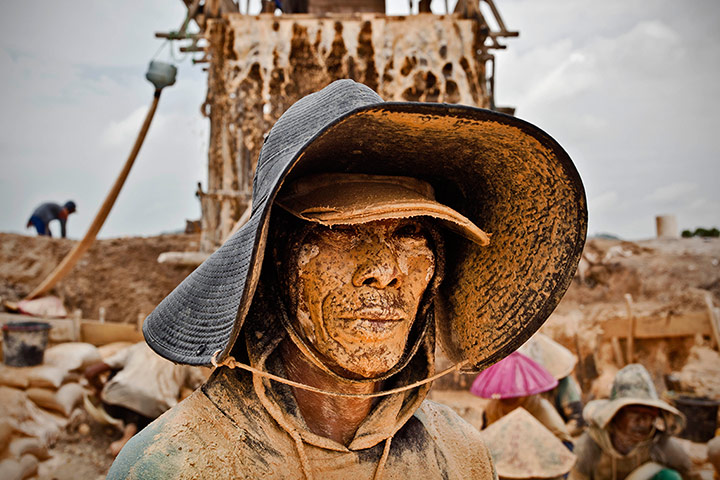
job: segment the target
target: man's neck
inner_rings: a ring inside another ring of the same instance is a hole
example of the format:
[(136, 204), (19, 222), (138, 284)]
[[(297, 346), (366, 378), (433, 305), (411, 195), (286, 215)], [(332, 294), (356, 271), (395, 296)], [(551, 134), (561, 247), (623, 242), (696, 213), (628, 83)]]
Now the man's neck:
[[(293, 387), (293, 392), (302, 415), (309, 429), (315, 434), (329, 438), (347, 446), (353, 438), (358, 427), (371, 411), (373, 404), (373, 398), (352, 398), (331, 396)], [(283, 363), (289, 379), (300, 383), (330, 391), (350, 393), (374, 393), (379, 388), (380, 382), (359, 383), (343, 380), (331, 375), (314, 365), (295, 345), (292, 341), (287, 339), (281, 344)]]

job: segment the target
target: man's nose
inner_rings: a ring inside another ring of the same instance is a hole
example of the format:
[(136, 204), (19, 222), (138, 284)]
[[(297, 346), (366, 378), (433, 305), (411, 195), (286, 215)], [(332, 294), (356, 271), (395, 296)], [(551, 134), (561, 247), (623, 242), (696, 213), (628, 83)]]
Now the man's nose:
[(646, 416), (642, 418), (640, 423), (645, 427), (652, 426), (653, 423), (655, 419), (653, 416)]
[(401, 281), (401, 277), (395, 252), (386, 244), (383, 242), (380, 244), (374, 244), (363, 261), (361, 261), (352, 278), (353, 285), (357, 287), (365, 285), (380, 289), (384, 289), (388, 287), (398, 287)]

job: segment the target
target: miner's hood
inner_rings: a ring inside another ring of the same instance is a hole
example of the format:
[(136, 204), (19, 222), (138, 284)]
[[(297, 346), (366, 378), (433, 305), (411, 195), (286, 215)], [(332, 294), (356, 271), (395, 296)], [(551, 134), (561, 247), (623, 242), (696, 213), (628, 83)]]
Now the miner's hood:
[(285, 183), (310, 174), (336, 172), (417, 177), (433, 185), (437, 201), (454, 209), (493, 236), (489, 246), (483, 247), (452, 234), (446, 240), (446, 273), (435, 306), (438, 339), (452, 362), (468, 360), (472, 370), (481, 369), (503, 358), (525, 342), (551, 314), (572, 280), (585, 241), (587, 220), (586, 200), (582, 182), (569, 156), (553, 138), (529, 122), (485, 109), (450, 104), (385, 102), (368, 87), (350, 80), (339, 80), (293, 104), (278, 120), (265, 139), (255, 172), (251, 218), (156, 307), (142, 327), (147, 342), (157, 353), (174, 362), (195, 365), (210, 365), (214, 354), (220, 361), (228, 357), (245, 321), (260, 278), (275, 198)]

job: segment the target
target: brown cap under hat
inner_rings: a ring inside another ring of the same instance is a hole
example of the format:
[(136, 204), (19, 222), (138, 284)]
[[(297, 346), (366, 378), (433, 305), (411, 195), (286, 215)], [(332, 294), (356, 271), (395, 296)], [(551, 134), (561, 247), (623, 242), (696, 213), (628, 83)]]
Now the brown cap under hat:
[(490, 243), (490, 236), (467, 218), (455, 210), (436, 201), (433, 188), (429, 183), (410, 177), (338, 173), (329, 173), (305, 176), (284, 189), (275, 203), (300, 219), (328, 226), (360, 224), (378, 220), (424, 216), (430, 217), (440, 220), (445, 226), (478, 245), (485, 246)]

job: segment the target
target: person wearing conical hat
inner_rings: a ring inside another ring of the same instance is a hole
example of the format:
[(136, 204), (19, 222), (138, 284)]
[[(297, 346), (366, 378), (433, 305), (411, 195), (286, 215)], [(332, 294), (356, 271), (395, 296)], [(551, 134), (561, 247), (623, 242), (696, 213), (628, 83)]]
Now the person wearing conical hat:
[(583, 408), (582, 393), (578, 384), (572, 375), (578, 359), (572, 352), (545, 334), (538, 332), (517, 350), (528, 356), (548, 370), (558, 381), (558, 386), (544, 395), (550, 399), (556, 409), (566, 423), (571, 434), (575, 435), (580, 434), (585, 425), (582, 415)]
[(647, 370), (641, 364), (630, 364), (621, 369), (615, 377), (609, 399), (592, 400), (584, 409), (584, 415), (589, 427), (578, 440), (575, 451), (578, 461), (570, 475), (570, 480), (620, 480), (624, 479), (639, 480), (665, 480), (687, 478), (692, 465), (687, 453), (672, 436), (681, 431), (686, 421), (681, 412), (659, 398)]
[(489, 449), (500, 479), (553, 479), (560, 478), (568, 473), (576, 462), (576, 458), (557, 437), (533, 416), (520, 406), (481, 432), (482, 437)]
[(408, 479), (492, 479), (496, 474), (479, 432), (446, 407), (424, 399), (436, 374), (433, 360), (437, 338), (457, 370), (478, 371), (508, 355), (534, 333), (549, 316), (571, 281), (586, 237), (586, 205), (581, 181), (565, 152), (550, 136), (524, 121), (487, 110), (453, 105), (384, 102), (372, 89), (350, 80), (339, 80), (293, 104), (272, 127), (262, 147), (254, 180), (252, 211), (249, 221), (180, 284), (146, 319), (142, 330), (151, 349), (177, 363), (218, 366), (206, 384), (128, 441), (108, 473), (108, 478)]
[(541, 393), (549, 391), (556, 387), (558, 382), (548, 371), (539, 364), (517, 350), (504, 359), (481, 372), (475, 379), (469, 391), (478, 397), (490, 399), (483, 412), (484, 425), (485, 429), (518, 408), (522, 408), (529, 412), (559, 439), (568, 449), (573, 450), (573, 440), (566, 427), (565, 423), (550, 402), (540, 396)]

